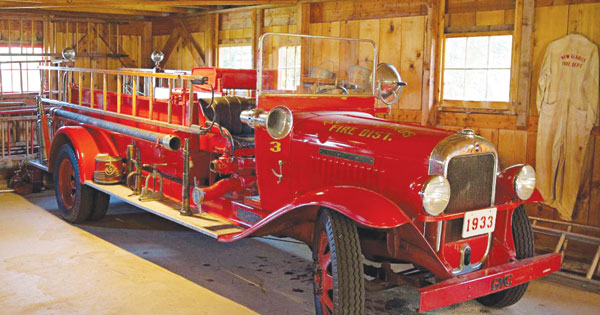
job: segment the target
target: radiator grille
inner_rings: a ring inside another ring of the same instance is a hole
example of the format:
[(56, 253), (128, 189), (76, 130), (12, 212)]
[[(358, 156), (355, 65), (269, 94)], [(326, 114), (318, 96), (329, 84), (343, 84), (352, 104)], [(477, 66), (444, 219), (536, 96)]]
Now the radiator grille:
[(451, 187), (451, 197), (446, 213), (453, 213), (489, 207), (491, 203), (495, 177), (495, 156), (491, 154), (481, 154), (477, 155), (472, 155), (458, 156), (451, 159), (448, 165), (447, 172), (447, 178)]

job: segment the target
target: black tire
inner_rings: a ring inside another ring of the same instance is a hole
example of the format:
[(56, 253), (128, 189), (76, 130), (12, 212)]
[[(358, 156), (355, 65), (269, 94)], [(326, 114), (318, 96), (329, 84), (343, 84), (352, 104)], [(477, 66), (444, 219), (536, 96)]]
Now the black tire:
[[(75, 153), (70, 145), (64, 144), (58, 149), (57, 156), (54, 172), (54, 182), (56, 198), (59, 210), (62, 217), (67, 221), (73, 223), (81, 223), (90, 217), (94, 199), (93, 193), (93, 189), (82, 184), (79, 179), (80, 170)], [(61, 184), (58, 180), (62, 180)]]
[(102, 219), (106, 214), (109, 207), (110, 199), (110, 195), (100, 191), (96, 190), (94, 192), (94, 203), (89, 220), (96, 221)]
[[(518, 259), (530, 258), (534, 256), (534, 241), (533, 234), (528, 217), (522, 205), (514, 211), (512, 219), (513, 236), (515, 245), (516, 257)], [(489, 307), (500, 308), (506, 307), (517, 303), (524, 295), (528, 287), (529, 282), (509, 289), (478, 298), (477, 300), (482, 304)]]
[[(363, 274), (363, 265), (360, 244), (356, 226), (352, 220), (334, 211), (323, 209), (316, 225), (313, 243), (314, 295), (316, 314), (342, 314), (346, 315), (364, 314), (365, 308), (365, 286)], [(331, 286), (323, 286), (327, 283), (326, 277), (331, 280)], [(330, 260), (320, 258), (330, 256)]]

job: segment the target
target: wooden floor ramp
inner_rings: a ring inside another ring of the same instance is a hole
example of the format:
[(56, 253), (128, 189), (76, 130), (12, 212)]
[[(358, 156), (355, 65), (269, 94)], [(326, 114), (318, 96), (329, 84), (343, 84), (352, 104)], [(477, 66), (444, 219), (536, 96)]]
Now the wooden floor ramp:
[(91, 187), (115, 197), (144, 210), (155, 214), (169, 220), (214, 238), (229, 234), (241, 233), (245, 229), (238, 226), (234, 223), (220, 216), (208, 213), (194, 214), (191, 216), (186, 216), (180, 215), (179, 209), (170, 205), (163, 201), (140, 201), (138, 195), (130, 196), (132, 190), (122, 185), (103, 185), (95, 183), (91, 181), (86, 181), (85, 184)]

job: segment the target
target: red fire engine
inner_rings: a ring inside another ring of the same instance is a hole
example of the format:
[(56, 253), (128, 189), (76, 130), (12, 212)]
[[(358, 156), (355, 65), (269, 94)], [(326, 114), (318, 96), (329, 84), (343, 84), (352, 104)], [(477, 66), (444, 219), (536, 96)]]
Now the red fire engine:
[[(43, 90), (38, 100), (40, 158), (32, 163), (53, 174), (59, 208), (64, 219), (72, 223), (103, 218), (111, 196), (227, 243), (247, 237), (270, 235), (290, 237), (303, 241), (313, 250), (315, 307), (318, 314), (364, 314), (365, 276), (393, 284), (411, 284), (419, 287), (421, 312), (473, 299), (488, 306), (501, 307), (516, 303), (525, 293), (527, 282), (560, 270), (560, 254), (534, 256), (533, 237), (523, 204), (542, 200), (535, 188), (535, 172), (531, 166), (516, 165), (500, 171), (495, 146), (469, 129), (456, 133), (434, 128), (398, 123), (376, 118), (376, 113), (389, 110), (379, 103), (393, 104), (400, 96), (404, 84), (394, 66), (377, 63), (377, 50), (373, 41), (270, 33), (261, 37), (256, 71), (198, 67), (190, 72), (85, 69), (64, 66), (42, 66)], [(390, 263), (412, 263), (413, 268), (399, 272), (392, 271)], [(381, 268), (364, 267), (363, 259), (381, 263)], [(152, 57), (160, 63), (159, 52)]]

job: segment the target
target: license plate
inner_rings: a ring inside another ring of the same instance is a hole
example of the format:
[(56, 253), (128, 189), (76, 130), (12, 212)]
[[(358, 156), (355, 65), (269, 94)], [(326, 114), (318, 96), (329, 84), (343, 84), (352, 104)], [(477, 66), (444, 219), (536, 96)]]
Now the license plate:
[(488, 209), (478, 210), (465, 213), (462, 232), (462, 238), (466, 238), (474, 236), (479, 235), (490, 233), (494, 231), (496, 222), (496, 216), (497, 208), (490, 208)]

